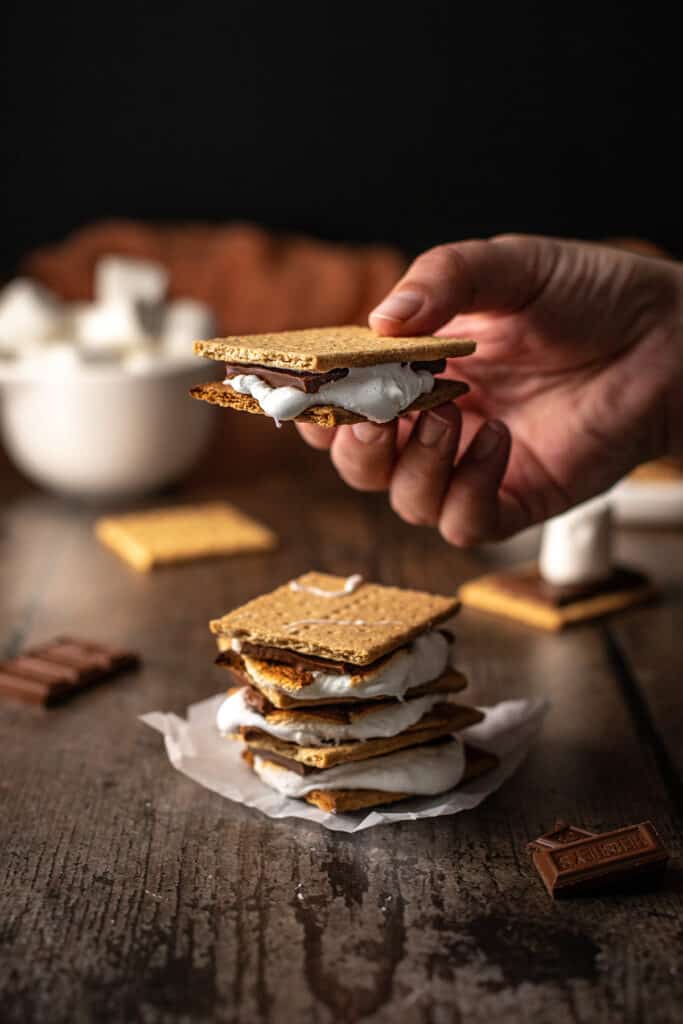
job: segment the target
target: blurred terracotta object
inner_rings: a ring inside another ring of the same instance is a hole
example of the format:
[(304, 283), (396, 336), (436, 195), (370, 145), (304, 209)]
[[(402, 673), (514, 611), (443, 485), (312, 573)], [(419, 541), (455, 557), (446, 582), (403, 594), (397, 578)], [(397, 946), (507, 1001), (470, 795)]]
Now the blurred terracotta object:
[(645, 239), (626, 237), (613, 237), (605, 239), (605, 243), (611, 246), (624, 249), (640, 255), (661, 258), (669, 258), (669, 253), (664, 249), (658, 245)]
[(646, 483), (678, 481), (683, 480), (683, 458), (679, 457), (668, 456), (642, 464), (632, 471), (628, 479)]
[(94, 265), (102, 255), (115, 254), (162, 262), (169, 270), (171, 297), (190, 297), (207, 303), (214, 309), (220, 333), (225, 334), (364, 322), (371, 309), (381, 300), (403, 271), (406, 261), (400, 252), (389, 247), (341, 245), (292, 236), (275, 236), (258, 227), (242, 224), (219, 226), (195, 224), (159, 226), (130, 221), (97, 222), (76, 232), (60, 243), (33, 251), (25, 260), (21, 271), (37, 279), (68, 300), (92, 299)]

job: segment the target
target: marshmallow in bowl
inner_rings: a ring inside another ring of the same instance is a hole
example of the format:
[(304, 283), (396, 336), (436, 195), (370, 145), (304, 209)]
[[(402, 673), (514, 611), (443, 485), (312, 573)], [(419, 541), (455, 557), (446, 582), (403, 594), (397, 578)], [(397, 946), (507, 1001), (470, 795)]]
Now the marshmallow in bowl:
[[(99, 261), (95, 269), (95, 302), (64, 303), (38, 283), (22, 278), (14, 280), (0, 292), (0, 356), (12, 366), (11, 372), (31, 376), (38, 373), (52, 347), (60, 346), (51, 361), (59, 371), (86, 369), (92, 364), (114, 363), (131, 372), (140, 373), (149, 369), (152, 364), (194, 365), (192, 343), (195, 338), (214, 329), (212, 312), (206, 304), (190, 299), (176, 299), (168, 303), (164, 302), (168, 283), (168, 272), (160, 265), (152, 262), (109, 256)], [(69, 346), (74, 350), (70, 357), (65, 351)]]
[(108, 256), (99, 260), (95, 268), (94, 289), (96, 302), (104, 305), (122, 303), (134, 305), (140, 303), (147, 305), (162, 304), (168, 288), (168, 274), (164, 267), (154, 262), (115, 256)]
[(15, 278), (0, 291), (0, 350), (7, 354), (19, 354), (22, 348), (33, 347), (45, 341), (58, 330), (63, 318), (63, 304), (47, 289), (35, 282), (25, 278)]

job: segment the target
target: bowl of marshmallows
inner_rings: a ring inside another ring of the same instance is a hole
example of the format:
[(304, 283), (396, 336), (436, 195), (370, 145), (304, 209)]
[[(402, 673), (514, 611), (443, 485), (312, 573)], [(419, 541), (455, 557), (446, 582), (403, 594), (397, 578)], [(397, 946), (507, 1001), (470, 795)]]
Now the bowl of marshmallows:
[(121, 499), (152, 492), (179, 479), (191, 468), (207, 444), (213, 423), (210, 408), (190, 399), (187, 393), (192, 384), (215, 377), (215, 368), (193, 355), (192, 341), (215, 334), (212, 312), (206, 305), (191, 299), (167, 299), (168, 275), (163, 267), (155, 263), (108, 255), (96, 264), (93, 302), (65, 303), (41, 285), (27, 278), (16, 278), (0, 291), (0, 413), (4, 446), (17, 466), (33, 481), (66, 495), (86, 499)]

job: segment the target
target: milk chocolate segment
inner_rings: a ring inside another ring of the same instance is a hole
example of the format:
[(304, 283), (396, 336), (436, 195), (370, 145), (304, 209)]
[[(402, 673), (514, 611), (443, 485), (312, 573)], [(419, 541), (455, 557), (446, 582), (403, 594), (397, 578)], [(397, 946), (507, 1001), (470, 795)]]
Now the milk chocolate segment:
[(558, 897), (590, 892), (617, 885), (635, 884), (640, 881), (656, 877), (667, 863), (669, 855), (651, 822), (645, 822), (570, 842), (553, 849), (535, 848), (532, 853), (533, 862), (549, 894), (554, 897)]
[(542, 848), (546, 848), (553, 849), (581, 839), (596, 836), (597, 833), (572, 825), (562, 820), (557, 820), (553, 829), (527, 844), (527, 849), (532, 850)]
[(616, 567), (610, 577), (604, 580), (581, 584), (561, 585), (551, 584), (542, 578), (536, 565), (524, 571), (515, 570), (496, 574), (494, 578), (498, 587), (516, 596), (525, 597), (559, 608), (597, 595), (613, 593), (644, 585), (648, 580), (641, 572), (625, 567)]
[(316, 393), (323, 385), (343, 378), (348, 375), (348, 369), (341, 368), (323, 372), (278, 369), (259, 364), (226, 364), (226, 380), (241, 374), (254, 374), (266, 383), (273, 387), (293, 387), (306, 393)]
[(54, 640), (36, 647), (0, 664), (0, 696), (6, 696), (25, 702), (48, 706), (85, 687), (137, 666), (139, 662), (138, 656), (132, 652), (116, 650), (105, 645), (67, 637), (59, 637)]

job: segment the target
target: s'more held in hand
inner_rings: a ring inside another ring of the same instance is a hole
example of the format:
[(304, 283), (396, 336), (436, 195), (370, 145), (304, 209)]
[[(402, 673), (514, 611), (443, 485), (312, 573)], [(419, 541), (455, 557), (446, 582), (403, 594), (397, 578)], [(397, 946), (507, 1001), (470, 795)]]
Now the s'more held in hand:
[(446, 368), (446, 359), (472, 354), (476, 344), (470, 340), (430, 337), (380, 337), (367, 327), (342, 326), (223, 338), (195, 343), (195, 354), (225, 363), (225, 380), (195, 386), (190, 392), (194, 398), (237, 410), (266, 415), (279, 422), (294, 420), (330, 427), (368, 420), (384, 424), (407, 412), (430, 409), (459, 397), (469, 389), (465, 383), (440, 377)]
[(243, 758), (264, 783), (285, 796), (303, 799), (327, 812), (345, 812), (396, 802), (413, 796), (440, 794), (497, 766), (496, 757), (464, 744), (456, 733), (484, 718), (481, 712), (452, 699), (468, 684), (463, 674), (452, 667), (454, 641), (450, 621), (458, 609), (458, 599), (364, 582), (360, 576), (340, 577), (311, 571), (209, 623), (221, 650), (217, 663), (229, 671), (232, 685), (216, 716), (220, 733), (244, 744)]

